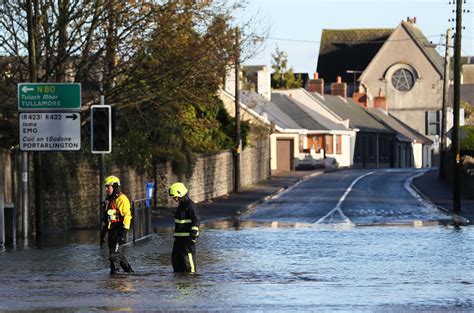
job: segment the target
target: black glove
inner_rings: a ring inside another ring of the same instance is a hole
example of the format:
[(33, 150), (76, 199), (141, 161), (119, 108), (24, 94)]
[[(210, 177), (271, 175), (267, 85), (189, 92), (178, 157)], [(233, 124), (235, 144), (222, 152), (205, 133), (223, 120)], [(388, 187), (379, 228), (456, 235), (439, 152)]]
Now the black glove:
[(127, 243), (127, 236), (128, 230), (124, 228), (123, 228), (120, 234), (119, 233), (118, 242), (121, 246), (122, 245), (126, 243)]

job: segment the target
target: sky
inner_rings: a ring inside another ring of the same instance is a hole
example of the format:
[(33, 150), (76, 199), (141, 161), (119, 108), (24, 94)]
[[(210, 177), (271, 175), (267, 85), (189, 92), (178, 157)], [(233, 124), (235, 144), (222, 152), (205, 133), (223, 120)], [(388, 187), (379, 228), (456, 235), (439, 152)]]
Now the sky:
[[(448, 28), (455, 27), (454, 0), (306, 0), (248, 0), (249, 4), (239, 18), (247, 19), (250, 15), (258, 21), (255, 25), (262, 29), (268, 28), (268, 38), (263, 44), (261, 51), (253, 57), (244, 61), (245, 65), (264, 65), (271, 66), (272, 56), (277, 47), (288, 55), (288, 67), (292, 67), (295, 72), (311, 74), (316, 71), (322, 29), (396, 28), (404, 19), (416, 17), (416, 24), (430, 41), (436, 44), (445, 42), (445, 35)], [(461, 55), (466, 56), (474, 56), (474, 0), (467, 0), (463, 5), (463, 9), (471, 11), (462, 15), (463, 26)], [(444, 56), (444, 46), (438, 46), (437, 51)]]

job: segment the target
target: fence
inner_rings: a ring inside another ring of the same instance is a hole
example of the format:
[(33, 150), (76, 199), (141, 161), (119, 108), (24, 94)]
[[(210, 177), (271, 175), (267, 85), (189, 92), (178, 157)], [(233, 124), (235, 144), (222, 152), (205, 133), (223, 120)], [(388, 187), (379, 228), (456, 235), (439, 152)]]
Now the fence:
[(133, 242), (144, 238), (150, 235), (152, 231), (151, 222), (151, 213), (150, 198), (140, 199), (132, 201), (132, 214)]

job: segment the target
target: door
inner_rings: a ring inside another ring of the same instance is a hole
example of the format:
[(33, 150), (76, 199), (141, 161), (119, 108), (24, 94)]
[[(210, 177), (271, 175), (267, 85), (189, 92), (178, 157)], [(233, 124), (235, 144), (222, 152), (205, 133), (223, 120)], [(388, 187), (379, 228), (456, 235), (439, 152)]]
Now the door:
[(292, 156), (293, 154), (293, 140), (289, 139), (278, 139), (277, 142), (277, 170), (280, 171), (291, 171), (293, 168)]

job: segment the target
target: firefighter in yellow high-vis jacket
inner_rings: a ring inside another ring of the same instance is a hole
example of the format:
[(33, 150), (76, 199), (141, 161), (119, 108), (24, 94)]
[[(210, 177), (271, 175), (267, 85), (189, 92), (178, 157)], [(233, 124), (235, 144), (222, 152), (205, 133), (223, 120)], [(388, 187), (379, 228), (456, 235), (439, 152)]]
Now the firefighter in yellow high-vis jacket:
[(196, 268), (195, 255), (196, 257), (195, 244), (199, 234), (199, 218), (196, 204), (190, 199), (187, 189), (183, 183), (178, 182), (171, 185), (169, 189), (169, 195), (179, 204), (174, 213), (175, 225), (175, 230), (174, 235), (175, 239), (172, 254), (172, 263), (174, 272), (181, 272), (196, 273)]
[(106, 225), (108, 237), (109, 256), (110, 264), (110, 273), (113, 274), (119, 271), (119, 265), (125, 273), (129, 273), (134, 272), (123, 252), (122, 246), (127, 242), (127, 234), (130, 227), (130, 223), (132, 218), (130, 201), (127, 196), (120, 191), (120, 181), (118, 177), (114, 176), (110, 176), (105, 179), (104, 183), (107, 195), (104, 205), (105, 208), (104, 217), (106, 217)]

